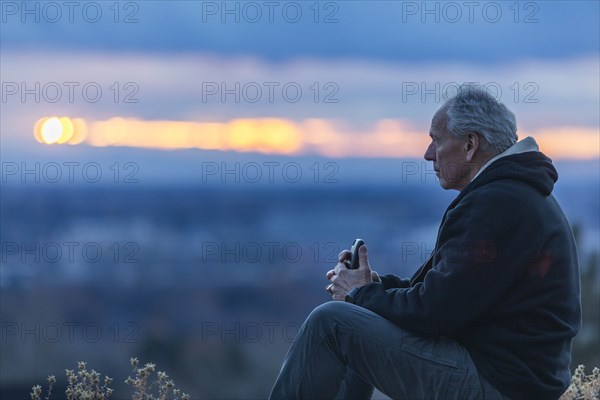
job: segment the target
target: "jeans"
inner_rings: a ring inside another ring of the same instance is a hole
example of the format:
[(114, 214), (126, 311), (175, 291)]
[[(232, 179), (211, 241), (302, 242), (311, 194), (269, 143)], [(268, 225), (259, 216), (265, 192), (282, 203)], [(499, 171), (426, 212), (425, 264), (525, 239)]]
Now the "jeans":
[(480, 376), (466, 349), (456, 342), (447, 338), (425, 338), (410, 332), (364, 308), (346, 302), (332, 301), (323, 304), (313, 310), (300, 329), (287, 355), (270, 395), (270, 399), (370, 399), (375, 387), (393, 399), (481, 399), (500, 400), (503, 396)]

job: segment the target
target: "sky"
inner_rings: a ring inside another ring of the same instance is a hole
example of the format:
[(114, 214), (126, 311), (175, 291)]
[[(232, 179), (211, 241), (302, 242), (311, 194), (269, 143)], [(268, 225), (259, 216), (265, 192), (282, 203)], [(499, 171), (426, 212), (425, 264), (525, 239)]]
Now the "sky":
[(432, 115), (462, 82), (473, 82), (487, 88), (517, 115), (519, 137), (534, 136), (545, 153), (558, 159), (597, 159), (600, 155), (599, 135), (600, 85), (600, 3), (596, 1), (285, 1), (147, 1), (47, 2), (1, 2), (0, 71), (2, 86), (0, 137), (2, 159), (35, 157), (51, 146), (98, 147), (110, 152), (113, 147), (164, 149), (197, 149), (304, 156), (312, 154), (325, 157), (421, 157), (428, 140), (427, 134)]

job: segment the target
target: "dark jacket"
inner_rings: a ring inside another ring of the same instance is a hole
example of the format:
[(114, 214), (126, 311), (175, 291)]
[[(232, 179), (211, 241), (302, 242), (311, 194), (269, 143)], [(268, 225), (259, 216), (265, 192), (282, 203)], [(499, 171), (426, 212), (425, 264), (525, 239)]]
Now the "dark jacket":
[(551, 193), (558, 176), (551, 160), (537, 150), (502, 157), (493, 162), (463, 189), (444, 214), (432, 256), (409, 281), (390, 275), (382, 276), (382, 283), (371, 283), (360, 288), (354, 297), (358, 304), (409, 330), (432, 337), (446, 336), (462, 344), (469, 352), (480, 374), (505, 396), (516, 399), (556, 399), (566, 390), (570, 381), (571, 341), (580, 329), (581, 319), (579, 266), (573, 234), (564, 213)]

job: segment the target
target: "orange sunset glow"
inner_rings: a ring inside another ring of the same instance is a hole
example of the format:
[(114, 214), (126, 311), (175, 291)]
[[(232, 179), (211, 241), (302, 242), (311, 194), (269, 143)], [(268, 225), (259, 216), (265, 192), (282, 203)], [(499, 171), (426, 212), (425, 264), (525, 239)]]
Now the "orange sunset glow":
[[(121, 146), (169, 150), (184, 149), (198, 149), (291, 155), (316, 154), (328, 157), (421, 157), (429, 141), (427, 134), (412, 127), (404, 121), (388, 119), (378, 121), (369, 129), (361, 131), (353, 130), (341, 121), (320, 119), (308, 119), (299, 122), (281, 118), (234, 119), (226, 122), (156, 121), (127, 118), (114, 118), (102, 121), (85, 121), (79, 118), (55, 117), (45, 117), (37, 121), (34, 127), (34, 137), (41, 144), (85, 144), (98, 147)], [(594, 128), (573, 126), (569, 127), (553, 127), (519, 133), (519, 137), (534, 136), (542, 152), (553, 158), (587, 159), (600, 157), (600, 144), (598, 130)]]
[(48, 144), (69, 144), (73, 145), (82, 143), (86, 136), (86, 125), (84, 119), (73, 119), (66, 117), (46, 117), (38, 120), (34, 127), (34, 137), (39, 143)]

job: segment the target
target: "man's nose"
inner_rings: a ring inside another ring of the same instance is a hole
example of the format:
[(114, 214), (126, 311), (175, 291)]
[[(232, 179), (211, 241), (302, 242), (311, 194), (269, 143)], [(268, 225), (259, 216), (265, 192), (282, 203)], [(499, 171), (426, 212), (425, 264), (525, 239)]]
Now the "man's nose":
[(433, 143), (431, 143), (427, 148), (425, 154), (424, 153), (424, 158), (428, 161), (435, 161), (435, 152)]

